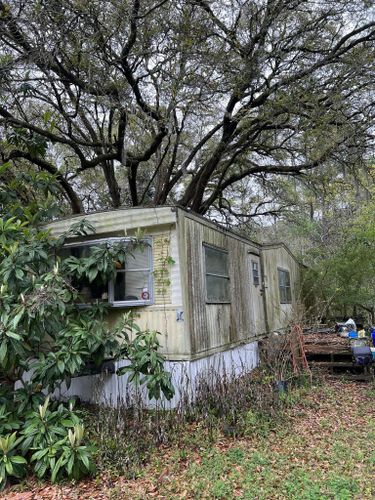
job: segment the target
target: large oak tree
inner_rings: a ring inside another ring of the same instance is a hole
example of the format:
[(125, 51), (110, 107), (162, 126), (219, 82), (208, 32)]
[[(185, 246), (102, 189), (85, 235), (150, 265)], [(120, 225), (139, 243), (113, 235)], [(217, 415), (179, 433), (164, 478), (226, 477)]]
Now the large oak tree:
[(56, 175), (72, 211), (77, 213), (95, 208), (128, 205), (177, 203), (203, 214), (214, 208), (231, 211), (231, 199), (242, 182), (265, 181), (278, 175), (297, 175), (318, 167), (334, 157), (346, 158), (359, 150), (362, 154), (371, 139), (373, 111), (375, 19), (372, 2), (344, 0), (51, 0), (0, 0), (0, 124), (2, 135), (0, 150), (3, 161), (23, 162)]

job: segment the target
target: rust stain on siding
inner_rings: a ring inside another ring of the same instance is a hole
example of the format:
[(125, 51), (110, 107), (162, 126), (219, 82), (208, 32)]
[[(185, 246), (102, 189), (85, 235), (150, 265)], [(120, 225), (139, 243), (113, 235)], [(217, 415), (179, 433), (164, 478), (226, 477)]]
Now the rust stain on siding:
[(171, 304), (171, 279), (170, 266), (167, 261), (167, 259), (170, 255), (170, 234), (167, 233), (153, 237), (153, 261), (154, 283), (154, 304), (156, 305)]

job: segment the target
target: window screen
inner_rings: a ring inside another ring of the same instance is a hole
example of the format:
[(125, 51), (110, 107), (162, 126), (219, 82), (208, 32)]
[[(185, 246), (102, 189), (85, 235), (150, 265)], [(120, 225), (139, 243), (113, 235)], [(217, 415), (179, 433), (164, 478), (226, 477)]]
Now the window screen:
[(228, 255), (226, 251), (204, 245), (205, 266), (206, 288), (206, 298), (208, 303), (230, 303), (230, 283), (228, 267)]
[(251, 261), (252, 265), (252, 269), (253, 283), (255, 286), (259, 286), (260, 282), (259, 265), (260, 264), (256, 261), (253, 260)]
[(280, 303), (283, 304), (288, 304), (292, 302), (291, 289), (290, 279), (290, 275), (289, 271), (281, 269), (278, 269), (279, 289)]

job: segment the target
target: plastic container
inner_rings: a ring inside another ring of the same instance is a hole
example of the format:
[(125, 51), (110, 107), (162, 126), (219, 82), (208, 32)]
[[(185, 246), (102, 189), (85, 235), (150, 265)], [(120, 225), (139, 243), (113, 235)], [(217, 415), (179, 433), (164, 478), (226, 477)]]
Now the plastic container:
[(366, 346), (367, 344), (367, 339), (363, 338), (361, 338), (355, 339), (357, 338), (352, 338), (350, 342), (350, 345), (353, 347), (359, 347)]
[(375, 347), (371, 347), (373, 348), (370, 348), (372, 353), (373, 360), (375, 361)]
[(375, 330), (374, 326), (371, 330), (371, 336), (373, 345), (375, 348)]
[(277, 381), (276, 382), (276, 389), (279, 394), (283, 394), (287, 392), (288, 392), (288, 381), (284, 380), (279, 380)]
[(352, 330), (353, 331), (349, 331), (348, 336), (349, 338), (353, 339), (357, 339), (358, 337), (358, 333), (356, 331)]
[(358, 331), (358, 338), (364, 338), (366, 337), (366, 333), (364, 329), (362, 329)]

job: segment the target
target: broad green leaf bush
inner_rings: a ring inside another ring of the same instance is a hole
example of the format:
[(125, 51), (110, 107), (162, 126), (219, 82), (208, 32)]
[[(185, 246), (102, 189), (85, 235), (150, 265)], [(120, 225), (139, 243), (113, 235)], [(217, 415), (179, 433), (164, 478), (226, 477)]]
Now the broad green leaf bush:
[(0, 437), (0, 488), (3, 488), (6, 484), (8, 477), (11, 476), (19, 479), (25, 475), (26, 471), (27, 460), (22, 456), (17, 454), (17, 448), (20, 441), (16, 432)]
[(43, 405), (40, 405), (37, 412), (33, 412), (25, 423), (23, 434), (24, 439), (21, 443), (21, 449), (24, 453), (33, 450), (30, 461), (38, 478), (43, 478), (47, 475), (51, 477), (52, 482), (63, 476), (70, 478), (77, 479), (90, 472), (94, 472), (95, 468), (92, 459), (92, 447), (82, 444), (84, 436), (84, 428), (78, 415), (74, 413), (72, 403), (67, 407), (61, 404), (54, 410), (49, 407), (49, 398), (47, 398)]
[[(73, 284), (82, 279), (92, 282), (96, 278), (107, 280), (114, 276), (116, 262), (124, 262), (128, 252), (142, 243), (136, 237), (130, 246), (104, 244), (93, 248), (89, 257), (61, 259), (61, 250), (67, 238), (93, 234), (93, 228), (84, 221), (74, 224), (67, 233), (53, 239), (44, 225), (53, 212), (51, 206), (54, 182), (43, 174), (27, 179), (45, 192), (45, 203), (39, 202), (23, 207), (8, 188), (0, 190), (0, 443), (2, 456), (0, 468), (1, 488), (5, 487), (7, 480), (21, 478), (29, 469), (41, 478), (49, 478), (53, 481), (66, 477), (76, 479), (94, 471), (91, 446), (87, 443), (82, 417), (69, 405), (50, 401), (46, 394), (51, 394), (64, 382), (68, 387), (72, 378), (80, 374), (89, 362), (99, 368), (106, 359), (128, 359), (128, 365), (117, 372), (118, 377), (127, 373), (131, 382), (145, 386), (149, 397), (158, 399), (163, 395), (170, 400), (174, 393), (170, 374), (164, 371), (164, 359), (160, 352), (157, 332), (139, 330), (132, 312), (127, 312), (115, 327), (109, 327), (106, 321), (108, 306), (98, 302), (84, 308), (78, 307), (80, 296)], [(2, 173), (6, 172), (8, 165), (0, 168)]]

